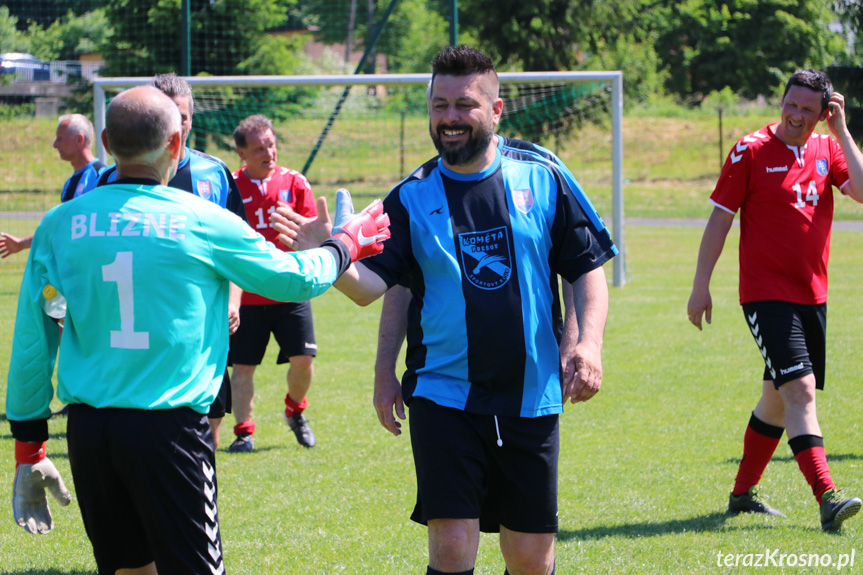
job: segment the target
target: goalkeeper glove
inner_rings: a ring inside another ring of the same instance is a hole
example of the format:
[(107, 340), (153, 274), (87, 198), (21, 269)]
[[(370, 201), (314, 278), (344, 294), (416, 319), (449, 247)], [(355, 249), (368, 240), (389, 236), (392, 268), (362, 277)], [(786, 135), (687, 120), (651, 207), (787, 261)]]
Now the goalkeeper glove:
[(45, 455), (44, 443), (39, 444), (16, 441), (16, 457), (17, 465), (13, 488), (13, 512), (16, 523), (31, 533), (47, 534), (54, 527), (45, 491), (46, 487), (58, 503), (63, 507), (71, 503), (71, 496), (54, 464)]
[(363, 258), (381, 253), (383, 249), (383, 242), (390, 237), (389, 224), (389, 218), (383, 211), (383, 204), (378, 198), (358, 214), (354, 214), (350, 193), (346, 189), (342, 188), (336, 191), (336, 215), (333, 223), (332, 236), (346, 244), (353, 262)]

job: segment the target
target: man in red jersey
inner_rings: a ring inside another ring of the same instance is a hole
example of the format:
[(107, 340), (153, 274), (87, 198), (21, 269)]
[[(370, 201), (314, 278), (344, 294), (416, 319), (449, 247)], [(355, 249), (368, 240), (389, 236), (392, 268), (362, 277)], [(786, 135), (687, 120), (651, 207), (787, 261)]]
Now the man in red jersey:
[[(247, 452), (253, 450), (255, 423), (252, 419), (254, 391), (254, 371), (263, 359), (272, 332), (281, 349), (276, 363), (291, 362), (287, 374), (288, 393), (285, 397), (285, 419), (300, 444), (309, 448), (315, 445), (316, 439), (303, 413), (308, 403), (306, 396), (311, 384), (316, 346), (310, 302), (278, 302), (247, 291), (243, 295), (240, 313), (240, 327), (231, 338), (233, 412), (236, 422), (234, 429), (236, 439), (229, 448), (229, 452)], [(279, 202), (287, 203), (297, 213), (310, 218), (317, 217), (315, 199), (307, 179), (299, 172), (277, 165), (276, 138), (271, 121), (265, 115), (252, 115), (241, 121), (234, 133), (238, 154), (246, 165), (232, 175), (240, 190), (249, 225), (285, 252), (291, 250), (277, 240), (278, 234), (270, 225), (270, 217)]]
[[(709, 282), (736, 212), (741, 211), (739, 295), (746, 320), (765, 361), (762, 392), (745, 432), (743, 456), (729, 501), (728, 513), (752, 512), (783, 516), (758, 498), (757, 485), (785, 430), (791, 450), (820, 507), (822, 530), (834, 531), (861, 509), (861, 499), (842, 496), (831, 478), (816, 412), (815, 391), (824, 387), (826, 334), (827, 269), (833, 209), (833, 187), (863, 204), (863, 157), (846, 126), (843, 95), (834, 92), (827, 74), (814, 70), (801, 70), (790, 77), (783, 96), (780, 121), (743, 137), (730, 152), (710, 200), (714, 207), (703, 236), (688, 311), (689, 320), (701, 331), (703, 315), (710, 324), (712, 307)], [(813, 133), (819, 121), (825, 121), (834, 137)]]

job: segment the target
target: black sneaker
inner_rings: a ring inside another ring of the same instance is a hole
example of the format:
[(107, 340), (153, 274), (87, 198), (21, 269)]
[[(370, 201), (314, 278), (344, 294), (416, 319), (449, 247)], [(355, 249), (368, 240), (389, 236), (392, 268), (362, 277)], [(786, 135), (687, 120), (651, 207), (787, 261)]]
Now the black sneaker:
[(863, 505), (860, 498), (844, 498), (838, 489), (832, 489), (825, 492), (822, 497), (822, 501), (820, 509), (822, 530), (827, 531), (838, 531), (844, 521), (852, 517), (858, 513)]
[(751, 487), (747, 493), (736, 496), (731, 494), (729, 498), (728, 514), (735, 515), (742, 513), (759, 513), (782, 517), (786, 517), (786, 515), (771, 507), (761, 500), (758, 494), (758, 486), (756, 485)]
[(227, 451), (233, 453), (246, 453), (251, 452), (254, 448), (254, 437), (250, 434), (244, 434), (237, 437), (228, 448)]
[(295, 435), (299, 444), (305, 447), (310, 448), (316, 445), (316, 438), (305, 417), (300, 413), (296, 413), (291, 416), (284, 415), (285, 420), (288, 425)]

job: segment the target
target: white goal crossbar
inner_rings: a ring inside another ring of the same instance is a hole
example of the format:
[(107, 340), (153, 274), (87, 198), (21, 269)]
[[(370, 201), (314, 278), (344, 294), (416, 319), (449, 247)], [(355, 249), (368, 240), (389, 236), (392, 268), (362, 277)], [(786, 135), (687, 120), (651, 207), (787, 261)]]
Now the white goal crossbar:
[[(622, 287), (626, 282), (623, 195), (623, 143), (622, 131), (623, 109), (623, 74), (619, 71), (599, 72), (543, 72), (499, 73), (499, 79), (502, 84), (557, 83), (576, 83), (597, 82), (611, 84), (611, 97), (610, 108), (612, 135), (612, 235), (620, 254), (613, 259), (613, 286)], [(426, 85), (431, 79), (431, 74), (378, 74), (374, 75), (263, 76), (213, 76), (184, 78), (191, 86), (210, 87), (258, 87), (326, 85), (334, 86), (363, 85)], [(147, 77), (94, 78), (94, 114), (96, 133), (100, 135), (105, 126), (106, 90), (114, 91), (148, 83), (153, 78)], [(107, 155), (101, 140), (97, 137), (97, 156), (104, 161)]]

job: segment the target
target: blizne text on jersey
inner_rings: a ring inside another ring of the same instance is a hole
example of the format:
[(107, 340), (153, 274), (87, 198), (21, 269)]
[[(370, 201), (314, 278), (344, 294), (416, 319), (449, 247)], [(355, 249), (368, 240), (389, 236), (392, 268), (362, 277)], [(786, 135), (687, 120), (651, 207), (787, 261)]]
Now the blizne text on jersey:
[(187, 216), (169, 213), (113, 212), (105, 214), (96, 212), (88, 214), (76, 214), (71, 217), (71, 239), (76, 240), (85, 237), (136, 237), (147, 236), (177, 239), (184, 239)]

